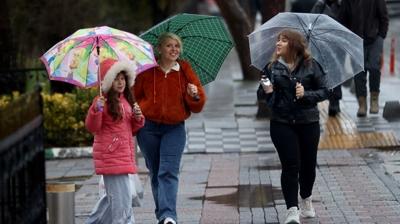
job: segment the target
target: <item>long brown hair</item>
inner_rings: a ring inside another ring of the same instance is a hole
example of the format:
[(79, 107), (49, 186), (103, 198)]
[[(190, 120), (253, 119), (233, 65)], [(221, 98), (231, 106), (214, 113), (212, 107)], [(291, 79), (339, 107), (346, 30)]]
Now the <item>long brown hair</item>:
[[(117, 92), (112, 88), (111, 87), (107, 95), (107, 104), (109, 112), (114, 121), (123, 119), (122, 118), (122, 114), (120, 109), (119, 102), (118, 92)], [(128, 77), (125, 71), (122, 71), (117, 74), (123, 73), (126, 83), (126, 85), (123, 93), (125, 97), (129, 104), (133, 107), (135, 100), (133, 95), (128, 86)]]
[[(296, 31), (292, 29), (283, 29), (278, 35), (277, 40), (281, 37), (287, 38), (288, 42), (288, 59), (291, 61), (296, 62), (297, 60), (302, 58), (305, 65), (309, 64), (312, 58), (311, 54), (308, 49), (308, 46), (307, 41), (303, 35), (297, 31)], [(276, 51), (275, 51), (272, 57), (272, 62), (277, 61), (279, 57), (276, 53)]]

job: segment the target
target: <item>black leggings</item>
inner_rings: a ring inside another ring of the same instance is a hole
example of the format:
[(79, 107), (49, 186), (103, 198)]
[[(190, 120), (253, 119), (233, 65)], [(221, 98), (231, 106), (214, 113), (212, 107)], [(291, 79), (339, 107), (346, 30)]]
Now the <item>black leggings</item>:
[(303, 199), (311, 196), (316, 174), (316, 167), (318, 144), (319, 144), (320, 130), (319, 123), (317, 122), (306, 124), (287, 124), (274, 121), (271, 121), (270, 126), (270, 133), (272, 141), (279, 155), (282, 167), (281, 180), (282, 191), (283, 193), (287, 208), (298, 206), (298, 196), (299, 184), (300, 186), (300, 195)]

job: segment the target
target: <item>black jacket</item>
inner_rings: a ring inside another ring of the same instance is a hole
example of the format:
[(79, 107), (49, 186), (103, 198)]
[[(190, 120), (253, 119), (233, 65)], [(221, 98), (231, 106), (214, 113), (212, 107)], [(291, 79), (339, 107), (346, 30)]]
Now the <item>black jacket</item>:
[(340, 8), (338, 18), (339, 22), (364, 39), (364, 44), (369, 44), (374, 42), (378, 35), (385, 39), (388, 29), (388, 24), (389, 22), (386, 4), (385, 0), (343, 0)]
[[(271, 68), (266, 67), (263, 72), (272, 82), (274, 90), (271, 94), (266, 94), (260, 84), (257, 94), (259, 100), (266, 100), (272, 111), (272, 115), (271, 120), (281, 122), (293, 124), (296, 123), (310, 123), (319, 121), (319, 113), (317, 103), (327, 99), (328, 97), (328, 89), (326, 85), (326, 76), (319, 64), (313, 59), (309, 66), (306, 66), (301, 62), (291, 74), (285, 64), (278, 61), (272, 63)], [(304, 95), (301, 99), (296, 99), (295, 94), (295, 87), (297, 82), (300, 82), (304, 88)]]

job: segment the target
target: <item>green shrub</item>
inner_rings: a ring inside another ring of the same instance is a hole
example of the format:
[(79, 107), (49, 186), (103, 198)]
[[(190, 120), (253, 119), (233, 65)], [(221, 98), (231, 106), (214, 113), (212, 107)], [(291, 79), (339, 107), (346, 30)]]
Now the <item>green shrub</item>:
[(18, 99), (20, 97), (20, 93), (18, 91), (14, 91), (13, 90), (12, 95), (0, 95), (0, 110), (4, 108), (11, 102), (14, 100)]
[[(43, 102), (43, 106), (45, 139), (44, 139), (46, 147), (64, 147), (87, 146), (92, 145), (93, 136), (85, 128), (84, 122), (88, 109), (91, 104), (94, 97), (99, 94), (96, 88), (90, 89), (76, 89), (71, 93), (66, 93), (62, 94), (58, 93), (50, 94), (51, 93), (42, 92)], [(4, 109), (8, 105), (21, 97), (19, 92), (15, 91), (10, 95), (0, 95), (0, 110)]]
[(61, 94), (59, 93), (50, 94), (42, 93), (44, 105), (43, 114), (44, 112), (45, 142), (46, 146), (58, 147), (87, 146), (92, 144), (92, 135), (86, 131), (84, 123), (87, 111), (94, 97), (97, 93), (97, 89), (78, 89), (70, 93)]

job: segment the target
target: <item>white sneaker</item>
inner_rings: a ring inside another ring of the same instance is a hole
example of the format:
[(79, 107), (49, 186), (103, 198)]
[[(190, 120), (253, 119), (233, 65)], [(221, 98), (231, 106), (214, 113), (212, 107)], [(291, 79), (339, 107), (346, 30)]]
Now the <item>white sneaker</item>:
[(168, 217), (164, 220), (164, 224), (176, 224), (176, 223), (172, 218)]
[(315, 217), (315, 210), (312, 205), (312, 198), (310, 195), (310, 197), (303, 199), (301, 199), (300, 206), (300, 212), (301, 216), (307, 218), (311, 218)]
[(287, 217), (284, 223), (287, 224), (300, 224), (300, 222), (299, 211), (297, 207), (290, 207), (288, 210)]

